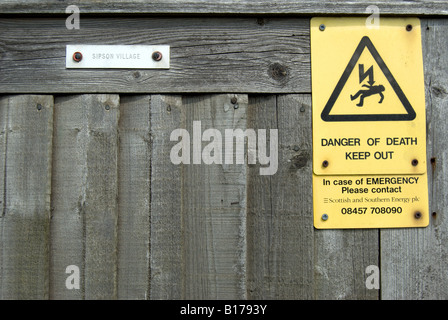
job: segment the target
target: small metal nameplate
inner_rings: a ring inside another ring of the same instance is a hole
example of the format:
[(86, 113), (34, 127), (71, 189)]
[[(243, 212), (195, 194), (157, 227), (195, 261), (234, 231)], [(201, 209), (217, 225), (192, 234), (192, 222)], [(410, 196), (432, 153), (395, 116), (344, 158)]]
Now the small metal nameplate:
[(66, 68), (92, 68), (107, 69), (111, 68), (118, 69), (170, 69), (170, 46), (134, 45), (66, 45)]

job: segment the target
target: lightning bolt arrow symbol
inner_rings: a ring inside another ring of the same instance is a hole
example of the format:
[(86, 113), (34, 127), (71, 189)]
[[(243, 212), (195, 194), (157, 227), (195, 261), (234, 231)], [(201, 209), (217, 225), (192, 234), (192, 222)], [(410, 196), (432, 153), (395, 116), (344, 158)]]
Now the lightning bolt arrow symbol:
[(373, 66), (372, 66), (364, 72), (364, 66), (363, 64), (359, 64), (359, 83), (362, 83), (364, 79), (368, 77), (368, 81), (367, 81), (371, 87), (375, 82), (374, 79), (373, 69)]

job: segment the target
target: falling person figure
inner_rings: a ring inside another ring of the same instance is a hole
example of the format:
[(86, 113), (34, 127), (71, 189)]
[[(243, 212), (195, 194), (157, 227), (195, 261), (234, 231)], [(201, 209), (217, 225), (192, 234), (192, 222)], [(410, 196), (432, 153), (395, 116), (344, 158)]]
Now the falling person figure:
[(357, 103), (358, 108), (363, 106), (364, 98), (375, 94), (379, 94), (381, 98), (379, 102), (377, 103), (382, 103), (384, 96), (382, 93), (385, 89), (383, 85), (376, 85), (378, 86), (370, 85), (363, 85), (363, 87), (367, 87), (369, 89), (365, 90), (360, 90), (354, 95), (350, 96), (352, 101), (356, 99), (360, 96), (360, 100), (358, 104)]

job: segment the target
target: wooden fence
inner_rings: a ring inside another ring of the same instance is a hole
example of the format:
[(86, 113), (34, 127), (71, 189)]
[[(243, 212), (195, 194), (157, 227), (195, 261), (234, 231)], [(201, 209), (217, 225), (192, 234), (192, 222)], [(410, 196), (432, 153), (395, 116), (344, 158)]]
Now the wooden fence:
[[(338, 230), (318, 230), (313, 227), (310, 55), (309, 18), (317, 14), (362, 14), (369, 3), (328, 2), (326, 8), (313, 1), (277, 3), (270, 7), (263, 1), (238, 1), (235, 6), (216, 1), (190, 1), (184, 8), (176, 1), (111, 2), (105, 6), (73, 0), (81, 9), (80, 30), (65, 29), (65, 3), (56, 1), (4, 1), (0, 3), (0, 122), (0, 200), (3, 209), (0, 218), (0, 299), (448, 299), (448, 198), (447, 141), (448, 93), (448, 3), (444, 1), (377, 2), (384, 15), (415, 15), (421, 18), (427, 113), (427, 150), (431, 223), (425, 228)], [(278, 169), (275, 175), (259, 175), (260, 164), (176, 165), (170, 162), (171, 132), (180, 127), (192, 132), (193, 121), (201, 121), (202, 129), (278, 129)], [(171, 68), (167, 70), (65, 70), (65, 45), (73, 43), (100, 44), (167, 44), (171, 46)], [(374, 265), (380, 269), (380, 289), (366, 288), (366, 267)], [(80, 269), (80, 289), (68, 289), (66, 267), (75, 265)]]

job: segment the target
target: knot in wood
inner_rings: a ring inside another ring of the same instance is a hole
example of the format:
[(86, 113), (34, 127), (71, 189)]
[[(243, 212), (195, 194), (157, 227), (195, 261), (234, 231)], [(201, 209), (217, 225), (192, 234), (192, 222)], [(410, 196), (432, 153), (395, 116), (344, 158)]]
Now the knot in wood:
[(287, 67), (279, 63), (274, 63), (269, 66), (268, 71), (269, 76), (275, 80), (280, 81), (286, 79), (288, 72)]

